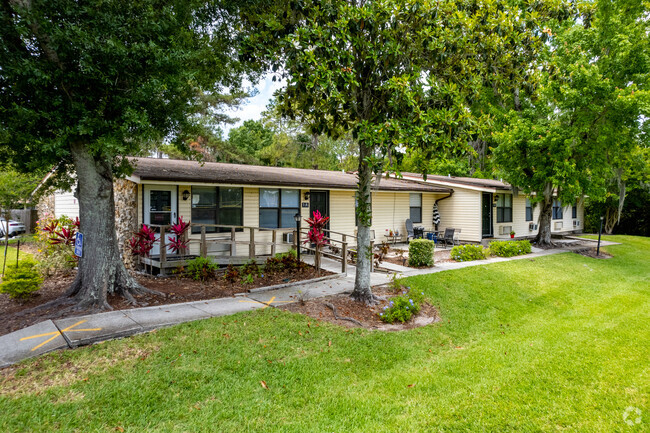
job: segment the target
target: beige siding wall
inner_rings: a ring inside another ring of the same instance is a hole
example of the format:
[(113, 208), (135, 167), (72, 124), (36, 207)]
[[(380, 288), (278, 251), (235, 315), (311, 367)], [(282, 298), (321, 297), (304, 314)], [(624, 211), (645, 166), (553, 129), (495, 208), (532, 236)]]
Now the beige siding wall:
[(482, 238), (481, 213), (481, 205), (482, 193), (479, 191), (455, 188), (453, 195), (449, 198), (442, 200), (438, 204), (441, 222), (439, 226), (439, 230), (443, 230), (449, 228), (461, 229), (459, 236), (460, 241), (473, 242), (480, 242)]
[[(563, 207), (563, 219), (553, 220), (552, 219), (551, 228), (552, 233), (564, 233), (577, 231), (581, 232), (584, 228), (584, 202), (579, 200), (577, 207), (577, 218), (572, 218), (572, 204)], [(574, 227), (573, 222), (575, 221), (580, 222), (578, 226)], [(558, 227), (555, 223), (562, 222), (562, 227)]]
[[(540, 206), (538, 205), (533, 208), (533, 217), (532, 221), (526, 221), (525, 214), (526, 199), (524, 195), (520, 195), (517, 197), (513, 198), (513, 219), (512, 223), (496, 223), (496, 209), (494, 210), (495, 214), (495, 219), (494, 230), (495, 238), (501, 238), (505, 239), (510, 238), (509, 233), (500, 234), (500, 227), (511, 227), (516, 233), (515, 237), (533, 237), (537, 235), (539, 229), (530, 230), (531, 223), (537, 225), (539, 224)], [(551, 227), (552, 233), (559, 234), (564, 234), (583, 230), (584, 222), (584, 202), (579, 202), (577, 208), (577, 218), (572, 218), (572, 205), (563, 206), (563, 218), (559, 220), (552, 220)], [(561, 222), (563, 227), (557, 227), (555, 222)], [(578, 221), (579, 225), (574, 228), (573, 221)]]
[[(526, 198), (522, 193), (517, 196), (512, 198), (512, 222), (498, 223), (496, 221), (496, 207), (493, 207), (494, 217), (494, 237), (506, 239), (510, 238), (509, 230), (514, 230), (517, 238), (531, 236), (535, 235), (538, 232), (529, 230), (531, 222), (537, 222), (539, 215), (539, 207), (535, 207), (533, 210), (533, 221), (526, 221), (526, 216), (525, 212), (526, 204)], [(501, 235), (501, 228), (503, 228), (504, 233)]]
[(60, 191), (55, 194), (54, 198), (55, 204), (54, 208), (56, 219), (64, 215), (70, 218), (74, 219), (79, 216), (79, 207), (77, 199), (74, 196), (73, 192), (68, 192)]
[[(330, 229), (334, 232), (343, 233), (352, 237), (354, 236), (356, 230), (355, 221), (355, 193), (352, 191), (330, 191)], [(341, 236), (336, 233), (332, 233), (332, 238), (336, 240), (341, 240)], [(355, 241), (346, 238), (348, 243), (352, 243)], [(305, 211), (305, 215), (308, 214), (308, 207)]]
[[(400, 234), (406, 235), (405, 221), (410, 217), (409, 192), (373, 192), (373, 221), (372, 228), (375, 232), (376, 242), (380, 242), (386, 239), (384, 235), (387, 230), (399, 230)], [(330, 190), (330, 229), (334, 232), (343, 233), (350, 236), (346, 239), (351, 246), (356, 242), (354, 238), (356, 233), (355, 218), (355, 191)], [(259, 187), (243, 187), (243, 226), (259, 227)], [(432, 213), (434, 201), (445, 194), (422, 193), (422, 223), (415, 225), (422, 225), (428, 230), (432, 228)], [(191, 191), (191, 185), (179, 185), (179, 195), (178, 214), (186, 221), (191, 221), (191, 200), (182, 200), (182, 194), (185, 189)], [(277, 229), (276, 238), (280, 244), (277, 249), (278, 252), (287, 251), (292, 244), (282, 242), (283, 233), (293, 232), (293, 228)], [(308, 189), (301, 189), (301, 214), (303, 218), (303, 228), (306, 227), (304, 219), (309, 218), (309, 200), (305, 200), (304, 196)], [(200, 234), (191, 234), (190, 239), (190, 254), (199, 254)], [(272, 241), (272, 231), (265, 232), (255, 231), (255, 242), (269, 243)], [(138, 225), (143, 224), (142, 201), (143, 186), (138, 184)], [(212, 243), (209, 248), (210, 252), (226, 252), (229, 247), (227, 245)], [(237, 241), (249, 242), (250, 234), (247, 229), (236, 233)], [(230, 239), (231, 233), (207, 234), (207, 239)], [(235, 247), (238, 255), (244, 255), (248, 253), (248, 245), (240, 244)], [(257, 254), (270, 254), (270, 245), (258, 245)], [(341, 236), (333, 233), (333, 239), (340, 240)]]

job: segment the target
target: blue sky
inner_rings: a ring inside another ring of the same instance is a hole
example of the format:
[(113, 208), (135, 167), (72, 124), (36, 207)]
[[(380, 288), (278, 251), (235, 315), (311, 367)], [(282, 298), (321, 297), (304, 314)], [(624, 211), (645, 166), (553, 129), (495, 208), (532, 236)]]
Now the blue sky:
[[(272, 82), (272, 75), (268, 75), (256, 85), (254, 87), (258, 90), (258, 94), (251, 98), (248, 98), (247, 102), (243, 104), (237, 109), (227, 113), (231, 116), (239, 118), (239, 122), (233, 125), (223, 125), (222, 128), (224, 131), (224, 137), (228, 137), (228, 131), (233, 128), (241, 125), (246, 120), (256, 120), (260, 118), (262, 113), (265, 109), (274, 92), (285, 85), (285, 81), (277, 82)], [(245, 86), (250, 85), (250, 83), (245, 83)]]

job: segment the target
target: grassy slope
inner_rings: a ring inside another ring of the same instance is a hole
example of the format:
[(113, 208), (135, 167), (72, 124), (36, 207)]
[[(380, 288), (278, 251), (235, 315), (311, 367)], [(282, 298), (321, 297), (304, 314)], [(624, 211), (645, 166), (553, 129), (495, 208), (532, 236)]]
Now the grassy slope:
[[(183, 325), (148, 334), (73, 351), (62, 352), (22, 364), (15, 377), (0, 384), (0, 431), (112, 431), (119, 426), (132, 432), (292, 431), (296, 432), (527, 431), (647, 431), (650, 421), (650, 312), (650, 238), (611, 237), (626, 244), (605, 248), (616, 256), (606, 261), (568, 254), (477, 267), (413, 278), (408, 282), (441, 309), (443, 323), (402, 333), (351, 332), (304, 317), (271, 309)], [(642, 424), (631, 428), (623, 423), (623, 413), (629, 405), (643, 410)], [(259, 385), (262, 379), (268, 384), (268, 391)]]
[[(7, 258), (7, 266), (12, 266), (16, 264), (16, 259), (17, 251), (15, 247), (9, 246), (7, 249), (6, 260)], [(2, 271), (3, 266), (5, 259), (5, 248), (4, 241), (0, 247), (0, 274)], [(31, 254), (27, 254), (22, 252), (22, 248), (21, 246), (20, 259), (27, 257), (31, 257)]]

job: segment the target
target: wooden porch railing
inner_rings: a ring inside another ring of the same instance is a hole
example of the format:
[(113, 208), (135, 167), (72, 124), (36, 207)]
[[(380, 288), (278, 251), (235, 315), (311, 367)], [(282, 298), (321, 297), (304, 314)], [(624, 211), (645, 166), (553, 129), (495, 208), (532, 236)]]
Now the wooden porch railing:
[[(198, 256), (203, 257), (212, 256), (218, 264), (242, 264), (249, 260), (254, 259), (261, 263), (270, 256), (274, 256), (280, 247), (287, 246), (282, 240), (282, 233), (293, 233), (292, 247), (296, 248), (296, 231), (248, 226), (239, 226), (212, 224), (198, 224), (192, 223), (184, 236), (188, 246), (184, 254), (174, 254), (172, 261), (167, 251), (168, 241), (171, 225), (150, 225), (150, 227), (157, 230), (159, 239), (159, 253), (158, 257), (143, 258), (142, 262), (159, 268), (162, 274), (166, 273), (163, 269), (185, 266), (188, 260), (197, 255), (189, 253), (193, 250), (198, 252)], [(344, 240), (329, 240), (341, 245), (343, 259), (347, 254), (347, 243), (344, 236)], [(227, 246), (224, 250), (210, 253), (209, 245), (223, 245)], [(247, 255), (237, 255), (237, 245), (248, 246)], [(341, 272), (345, 273), (347, 269), (347, 261), (342, 259)], [(270, 240), (259, 239), (262, 232), (270, 234)], [(199, 237), (194, 237), (198, 233), (191, 233), (192, 228), (200, 228)], [(259, 247), (266, 247), (267, 250), (258, 255)], [(208, 229), (222, 229), (213, 233), (208, 233)], [(312, 250), (312, 248), (302, 246), (303, 250)], [(278, 240), (278, 231), (281, 235)], [(301, 238), (306, 240), (306, 235)]]

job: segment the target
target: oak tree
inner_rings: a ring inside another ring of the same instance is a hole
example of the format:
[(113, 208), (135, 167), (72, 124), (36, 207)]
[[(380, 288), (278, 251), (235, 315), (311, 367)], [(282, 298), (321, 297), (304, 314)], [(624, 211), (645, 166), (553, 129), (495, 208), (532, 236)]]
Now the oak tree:
[(212, 95), (220, 95), (238, 87), (246, 67), (237, 57), (237, 41), (241, 31), (240, 10), (255, 3), (250, 1), (143, 0), (128, 2), (113, 0), (98, 2), (62, 0), (5, 0), (0, 5), (0, 154), (22, 170), (57, 166), (60, 175), (74, 177), (85, 244), (76, 279), (67, 293), (79, 307), (110, 308), (106, 301), (108, 293), (119, 294), (133, 301), (133, 295), (145, 291), (127, 272), (120, 257), (115, 233), (113, 179), (131, 170), (125, 156), (139, 154), (146, 145), (168, 139), (182, 141), (200, 124), (200, 114), (206, 112)]
[(358, 145), (358, 240), (358, 260), (353, 298), (370, 303), (375, 300), (370, 288), (370, 241), (372, 186), (376, 178), (394, 170), (406, 151), (416, 151), (427, 160), (462, 147), (489, 125), (489, 117), (469, 110), (487, 84), (495, 88), (515, 88), (531, 72), (518, 66), (520, 53), (539, 50), (544, 41), (543, 24), (547, 19), (559, 19), (571, 15), (563, 1), (491, 0), (444, 0), (440, 1), (402, 0), (365, 1), (361, 0), (308, 0), (300, 2), (289, 2), (284, 14), (257, 17), (258, 38), (251, 41), (251, 46), (264, 45), (271, 37), (275, 44), (272, 52), (277, 73), (287, 80), (287, 86), (279, 95), (279, 106), (285, 115), (308, 119), (312, 133), (336, 135), (343, 131), (349, 132)]

